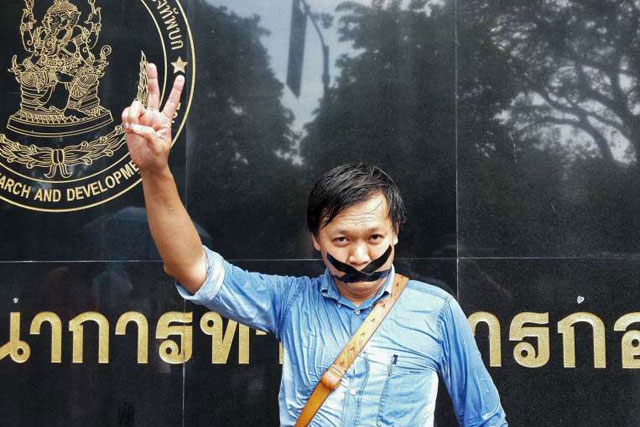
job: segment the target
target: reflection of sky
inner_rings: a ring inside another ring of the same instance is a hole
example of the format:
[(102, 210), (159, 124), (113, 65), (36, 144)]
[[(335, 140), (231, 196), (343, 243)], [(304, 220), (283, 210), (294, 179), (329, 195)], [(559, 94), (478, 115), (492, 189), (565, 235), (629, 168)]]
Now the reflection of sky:
[[(267, 50), (271, 58), (271, 65), (277, 78), (282, 82), (286, 82), (292, 0), (207, 0), (215, 6), (222, 6), (242, 17), (259, 16), (261, 26), (268, 30), (271, 34), (262, 38), (262, 42)], [(281, 102), (295, 114), (294, 130), (300, 131), (305, 123), (311, 120), (319, 100), (323, 96), (322, 73), (322, 51), (318, 36), (311, 22), (307, 21), (306, 43), (300, 99), (295, 97), (287, 87)], [(334, 23), (330, 29), (326, 30), (322, 29), (326, 41), (330, 48), (330, 67), (331, 83), (335, 80), (338, 71), (335, 67), (335, 60), (342, 54), (354, 52), (349, 43), (342, 43), (338, 41), (337, 27), (337, 18), (334, 18)], [(316, 13), (324, 12), (335, 16), (335, 7), (345, 0), (306, 0), (312, 11)], [(370, 4), (370, 0), (356, 0), (357, 3)]]
[[(571, 100), (583, 110), (592, 114), (589, 121), (602, 135), (608, 142), (613, 158), (620, 163), (629, 164), (635, 160), (635, 156), (629, 156), (630, 141), (613, 127), (593, 118), (602, 117), (622, 125), (621, 121), (605, 107), (597, 102), (591, 101), (578, 102)], [(541, 141), (559, 142), (575, 155), (582, 156), (585, 151), (598, 152), (598, 148), (592, 137), (578, 127), (561, 124), (552, 125), (546, 122), (538, 134), (543, 137)], [(550, 116), (558, 119), (579, 122), (579, 117), (571, 113), (563, 113), (554, 109)], [(531, 105), (538, 107), (547, 106), (546, 101), (537, 93), (525, 94), (531, 97)], [(509, 125), (513, 118), (509, 110), (505, 110), (496, 117), (506, 126), (514, 126), (513, 124)], [(530, 126), (530, 122), (522, 125), (515, 125), (517, 133)], [(554, 97), (555, 102), (570, 107), (567, 103)], [(525, 97), (524, 93), (519, 96)]]
[[(263, 37), (262, 42), (271, 57), (271, 66), (278, 80), (284, 83), (286, 78), (292, 0), (206, 0), (216, 6), (222, 6), (242, 17), (259, 16), (261, 26), (269, 31), (270, 35)], [(304, 62), (300, 98), (296, 98), (289, 89), (285, 88), (282, 100), (283, 105), (293, 111), (296, 118), (292, 128), (296, 131), (301, 131), (304, 124), (310, 121), (323, 93), (322, 77), (322, 58), (321, 47), (317, 34), (310, 21), (308, 21)], [(330, 29), (323, 29), (323, 34), (330, 48), (330, 69), (331, 81), (334, 81), (339, 71), (335, 66), (335, 60), (341, 55), (346, 53), (351, 54), (355, 53), (349, 43), (339, 42), (337, 31), (339, 16), (335, 16), (335, 8), (346, 0), (306, 0), (314, 13), (322, 12), (334, 15), (334, 23)], [(560, 134), (553, 139), (572, 147), (595, 148), (595, 145), (589, 136), (568, 125), (549, 126), (550, 130), (556, 129)], [(604, 126), (604, 135), (608, 141), (615, 159), (627, 164), (630, 160), (626, 155), (629, 148), (629, 141), (617, 132)], [(369, 6), (372, 0), (351, 0)], [(621, 82), (624, 87), (629, 80), (625, 75), (621, 75)], [(506, 110), (500, 118), (507, 119), (510, 115)], [(600, 128), (600, 123), (592, 123)], [(564, 117), (561, 113), (557, 117)], [(597, 109), (599, 105), (593, 105)]]

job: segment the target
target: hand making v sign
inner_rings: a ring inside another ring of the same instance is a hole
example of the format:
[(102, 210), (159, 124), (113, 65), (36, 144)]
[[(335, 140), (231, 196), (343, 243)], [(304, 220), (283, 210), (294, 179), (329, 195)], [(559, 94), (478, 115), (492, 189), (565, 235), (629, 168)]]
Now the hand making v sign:
[(147, 172), (159, 172), (168, 167), (168, 158), (172, 140), (171, 131), (172, 121), (180, 101), (181, 94), (185, 83), (184, 77), (180, 75), (176, 77), (173, 87), (164, 108), (160, 112), (160, 94), (157, 69), (155, 65), (150, 63), (147, 67), (148, 86), (149, 92), (148, 104), (146, 108), (140, 101), (136, 100), (122, 112), (122, 120), (126, 135), (128, 147), (131, 157), (142, 173)]

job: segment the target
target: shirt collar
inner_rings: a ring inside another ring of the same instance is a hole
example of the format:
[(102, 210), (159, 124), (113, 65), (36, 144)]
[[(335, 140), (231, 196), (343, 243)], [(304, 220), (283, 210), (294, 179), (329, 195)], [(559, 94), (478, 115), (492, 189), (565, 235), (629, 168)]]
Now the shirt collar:
[(358, 308), (362, 310), (368, 308), (380, 299), (390, 294), (392, 289), (395, 272), (394, 266), (392, 264), (390, 273), (385, 279), (385, 281), (376, 294), (357, 307), (349, 300), (341, 295), (329, 270), (330, 269), (326, 269), (321, 281), (320, 290), (321, 293), (324, 297), (333, 299), (342, 304), (354, 309)]

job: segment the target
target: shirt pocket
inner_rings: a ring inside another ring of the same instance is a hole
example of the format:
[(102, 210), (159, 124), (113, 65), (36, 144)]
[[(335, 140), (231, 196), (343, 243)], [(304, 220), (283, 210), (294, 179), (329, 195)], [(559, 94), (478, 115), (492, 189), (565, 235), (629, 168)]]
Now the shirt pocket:
[(420, 363), (420, 360), (401, 355), (393, 355), (387, 367), (387, 375), (381, 394), (377, 426), (411, 426), (424, 425), (433, 412), (438, 386), (438, 377), (436, 372)]

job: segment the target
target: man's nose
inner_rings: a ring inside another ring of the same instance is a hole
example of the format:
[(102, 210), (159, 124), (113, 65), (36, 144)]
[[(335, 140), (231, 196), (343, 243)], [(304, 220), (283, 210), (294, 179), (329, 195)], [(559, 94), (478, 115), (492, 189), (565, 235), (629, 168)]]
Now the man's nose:
[(356, 268), (362, 268), (371, 261), (369, 254), (368, 247), (364, 244), (359, 244), (354, 246), (350, 254), (348, 263)]

